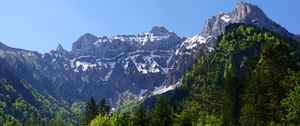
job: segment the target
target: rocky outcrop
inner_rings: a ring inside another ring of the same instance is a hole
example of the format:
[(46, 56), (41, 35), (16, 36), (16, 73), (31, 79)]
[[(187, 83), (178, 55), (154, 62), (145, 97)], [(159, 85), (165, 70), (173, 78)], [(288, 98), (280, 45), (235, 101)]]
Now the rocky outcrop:
[(174, 48), (182, 41), (180, 37), (178, 37), (175, 33), (171, 32), (170, 32), (164, 27), (159, 27), (157, 26), (152, 28), (149, 32), (136, 35), (119, 35), (109, 38), (105, 36), (97, 38), (97, 37), (88, 33), (80, 37), (77, 41), (73, 43), (73, 45), (71, 53), (77, 56), (92, 55), (92, 56), (108, 58), (112, 58), (120, 54), (120, 53), (133, 51), (140, 50), (147, 50), (151, 51), (156, 50), (167, 50), (173, 48)]
[(70, 53), (66, 50), (63, 48), (61, 44), (58, 44), (57, 48), (56, 48), (55, 52), (57, 52), (57, 53), (69, 58), (72, 57)]
[(224, 31), (226, 26), (230, 23), (243, 23), (251, 25), (268, 29), (272, 31), (283, 35), (288, 36), (293, 35), (287, 31), (287, 30), (268, 18), (264, 12), (257, 6), (252, 4), (241, 1), (239, 1), (236, 6), (236, 7), (235, 11), (227, 13), (221, 13), (205, 21), (204, 31), (200, 34), (203, 36), (216, 36), (214, 37), (221, 35)]
[(93, 55), (94, 53), (93, 43), (97, 41), (98, 39), (97, 37), (89, 33), (85, 33), (87, 34), (82, 35), (77, 41), (73, 43), (72, 50), (71, 52), (76, 56), (89, 55)]
[(264, 12), (257, 6), (252, 4), (246, 3), (241, 1), (237, 3), (235, 12), (233, 14), (233, 19), (229, 22), (232, 23), (243, 23), (259, 27), (265, 28), (274, 32), (281, 34), (285, 36), (292, 36), (292, 34), (288, 32), (285, 28), (281, 27), (280, 25), (268, 18)]
[(156, 36), (160, 36), (167, 35), (170, 33), (165, 27), (161, 26), (155, 26), (148, 32), (151, 33)]

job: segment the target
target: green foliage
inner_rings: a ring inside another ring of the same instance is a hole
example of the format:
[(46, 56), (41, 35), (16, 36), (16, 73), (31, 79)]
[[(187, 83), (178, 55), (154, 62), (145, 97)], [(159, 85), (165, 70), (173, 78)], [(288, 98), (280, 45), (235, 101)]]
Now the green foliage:
[(149, 124), (149, 118), (146, 111), (142, 105), (140, 105), (135, 112), (131, 115), (130, 119), (130, 123), (129, 126), (148, 126)]
[(113, 124), (109, 117), (100, 115), (99, 115), (91, 121), (89, 125), (90, 126), (114, 126), (111, 124)]
[(121, 113), (131, 112), (135, 111), (133, 110), (138, 107), (141, 103), (142, 102), (138, 99), (131, 99), (127, 98), (129, 99), (122, 99), (122, 100), (119, 106), (118, 107), (117, 111)]
[(83, 119), (84, 117), (83, 116), (85, 108), (85, 103), (83, 102), (75, 101), (72, 103), (71, 110), (71, 111), (74, 115), (74, 119), (78, 120), (82, 120), (81, 121), (85, 119)]
[[(84, 116), (83, 120), (83, 124), (86, 125), (90, 123), (92, 119), (93, 120), (98, 114), (97, 107), (95, 100), (93, 98), (92, 96), (86, 104), (85, 111), (84, 113), (86, 113), (82, 116)], [(103, 115), (102, 116), (98, 116), (98, 118), (95, 123), (100, 119), (105, 118)]]
[(289, 125), (293, 124), (298, 125), (300, 125), (300, 88), (300, 72), (298, 72), (290, 71), (290, 73), (283, 82), (283, 84), (290, 87), (294, 87), (294, 88), (290, 90), (286, 98), (285, 98), (281, 101), (282, 105), (285, 109), (287, 111), (287, 115), (284, 118), (284, 119)]
[(110, 112), (110, 107), (107, 101), (103, 98), (99, 103), (97, 107), (98, 113), (99, 114), (103, 116), (108, 116)]
[(115, 126), (128, 126), (129, 124), (129, 116), (125, 115), (127, 114), (121, 113), (114, 113), (112, 119), (112, 125)]
[(221, 118), (214, 115), (208, 115), (204, 113), (200, 112), (199, 115), (197, 122), (197, 124), (195, 125), (200, 126), (222, 126), (223, 124), (222, 120), (220, 119)]
[(172, 109), (168, 104), (165, 98), (161, 97), (158, 97), (156, 102), (155, 103), (153, 110), (152, 108), (151, 117), (151, 124), (154, 126), (168, 126), (172, 125), (173, 120), (172, 119), (173, 113)]
[(57, 122), (57, 119), (63, 120), (65, 121), (61, 121), (61, 125), (73, 125), (75, 122), (72, 117), (73, 117), (68, 109), (68, 105), (65, 104), (61, 101), (57, 100), (46, 93), (38, 91), (29, 84), (22, 80), (19, 82), (12, 82), (18, 84), (18, 87), (10, 83), (9, 83), (7, 79), (0, 79), (0, 125), (18, 125), (20, 124), (42, 126), (45, 125), (51, 125), (55, 126), (60, 124), (53, 122)]

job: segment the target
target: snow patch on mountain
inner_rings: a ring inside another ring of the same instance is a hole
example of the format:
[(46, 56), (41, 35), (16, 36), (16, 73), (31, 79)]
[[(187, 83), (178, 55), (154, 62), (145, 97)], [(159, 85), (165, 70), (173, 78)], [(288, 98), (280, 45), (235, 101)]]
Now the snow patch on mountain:
[(162, 85), (158, 87), (153, 87), (155, 88), (153, 92), (152, 91), (152, 95), (159, 95), (164, 93), (168, 91), (174, 90), (179, 84), (179, 82), (173, 85), (171, 85), (167, 87), (167, 86)]
[(221, 18), (223, 21), (228, 22), (232, 19), (229, 15), (223, 15)]
[(85, 71), (89, 68), (96, 67), (96, 64), (88, 63), (90, 62), (80, 61), (76, 61), (75, 64), (77, 69), (79, 66), (82, 66), (82, 70)]
[(201, 35), (198, 35), (194, 36), (192, 38), (188, 38), (184, 43), (192, 43), (185, 47), (188, 48), (192, 49), (192, 48), (196, 46), (191, 46), (196, 43), (194, 42), (198, 42), (195, 44), (201, 44), (206, 42), (207, 38), (208, 37), (204, 37)]
[(206, 43), (207, 39), (211, 37), (210, 36), (208, 37), (204, 37), (201, 35), (195, 35), (197, 36), (193, 36), (192, 38), (189, 38), (182, 43), (181, 47), (184, 46), (185, 48), (190, 50), (194, 48), (198, 45), (201, 44)]
[(102, 44), (100, 43), (109, 42), (113, 42), (118, 41), (125, 42), (138, 43), (142, 45), (144, 45), (148, 42), (151, 42), (165, 40), (170, 38), (173, 33), (169, 32), (162, 34), (156, 34), (149, 32), (145, 32), (147, 33), (144, 33), (136, 35), (122, 35), (114, 36), (110, 38), (109, 38), (105, 36), (101, 38), (101, 37), (95, 42), (94, 43), (95, 46)]
[(143, 100), (144, 98), (145, 93), (149, 90), (145, 89), (141, 89), (141, 90), (138, 97), (139, 97), (139, 100)]
[(176, 49), (175, 55), (181, 55), (183, 54), (188, 55), (192, 55), (192, 52), (190, 51), (195, 51), (195, 48), (199, 46), (201, 44), (202, 44), (206, 43), (208, 39), (212, 37), (213, 36), (209, 36), (205, 37), (204, 36), (200, 34), (195, 36), (194, 36), (185, 40), (180, 46), (180, 48)]

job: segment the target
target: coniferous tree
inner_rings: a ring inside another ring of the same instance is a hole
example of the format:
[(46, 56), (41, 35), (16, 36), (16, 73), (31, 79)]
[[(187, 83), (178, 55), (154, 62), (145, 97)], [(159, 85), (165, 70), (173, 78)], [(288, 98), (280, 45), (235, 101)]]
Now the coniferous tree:
[(99, 114), (103, 116), (109, 116), (110, 111), (110, 107), (107, 101), (103, 98), (99, 103), (97, 107), (98, 111), (98, 115)]
[(97, 108), (95, 100), (94, 100), (92, 96), (86, 104), (85, 111), (85, 112), (83, 120), (83, 125), (85, 125), (89, 124), (91, 120), (92, 120), (96, 117), (98, 113), (97, 112)]
[(131, 117), (130, 122), (130, 126), (148, 126), (149, 124), (149, 119), (147, 115), (147, 113), (143, 106), (144, 105), (140, 105), (136, 111), (135, 111)]
[(163, 97), (158, 97), (155, 104), (151, 114), (151, 124), (154, 126), (171, 126), (173, 121), (172, 120), (173, 113), (172, 109), (168, 104), (165, 98)]

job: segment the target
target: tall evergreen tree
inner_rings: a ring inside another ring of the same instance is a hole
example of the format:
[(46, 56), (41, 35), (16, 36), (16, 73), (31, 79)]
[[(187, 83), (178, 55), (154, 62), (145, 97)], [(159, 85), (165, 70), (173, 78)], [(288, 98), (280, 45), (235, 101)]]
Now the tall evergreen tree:
[(172, 120), (173, 113), (172, 109), (168, 104), (165, 98), (163, 97), (158, 97), (155, 104), (151, 114), (151, 124), (154, 126), (171, 126), (173, 121)]
[(147, 113), (143, 106), (144, 105), (140, 105), (136, 111), (135, 111), (131, 117), (130, 122), (130, 126), (148, 126), (149, 124), (149, 119), (147, 115)]
[(110, 111), (110, 107), (107, 101), (103, 98), (99, 103), (97, 107), (98, 111), (98, 115), (99, 114), (103, 116), (109, 116)]
[(94, 100), (92, 96), (86, 104), (85, 111), (85, 112), (83, 120), (83, 125), (88, 125), (90, 122), (92, 120), (98, 115), (97, 110), (97, 108), (95, 100)]

